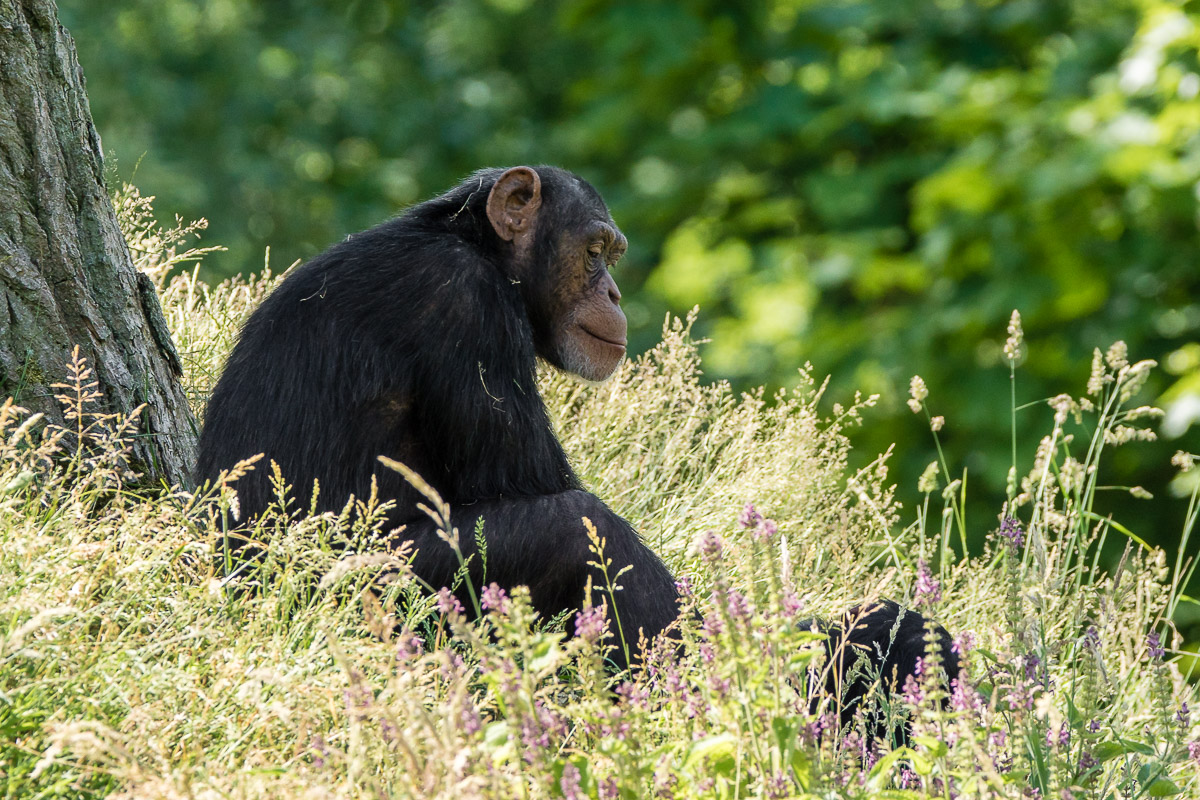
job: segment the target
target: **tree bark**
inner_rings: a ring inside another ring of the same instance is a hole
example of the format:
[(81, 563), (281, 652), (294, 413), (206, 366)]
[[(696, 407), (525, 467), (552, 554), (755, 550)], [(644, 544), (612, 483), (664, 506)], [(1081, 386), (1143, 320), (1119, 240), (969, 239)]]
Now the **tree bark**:
[(100, 140), (93, 124), (73, 41), (58, 19), (54, 0), (0, 0), (0, 398), (12, 395), (18, 404), (61, 424), (63, 415), (50, 385), (64, 381), (71, 352), (76, 344), (93, 369), (103, 394), (100, 411), (126, 413), (146, 403), (132, 455), (132, 466), (150, 479), (186, 485), (194, 462), (198, 430), (178, 378), (181, 371), (152, 282), (135, 270), (104, 184)]

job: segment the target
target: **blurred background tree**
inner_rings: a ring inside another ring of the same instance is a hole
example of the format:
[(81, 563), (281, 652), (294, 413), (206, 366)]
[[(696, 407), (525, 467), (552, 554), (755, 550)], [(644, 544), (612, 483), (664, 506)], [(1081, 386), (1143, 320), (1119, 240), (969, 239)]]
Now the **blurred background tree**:
[[(118, 175), (157, 197), (159, 210), (212, 221), (208, 238), (230, 248), (203, 263), (210, 280), (259, 269), (268, 244), (277, 266), (313, 254), (488, 165), (553, 162), (581, 173), (600, 188), (634, 246), (618, 271), (639, 351), (656, 340), (664, 313), (701, 305), (707, 374), (743, 386), (787, 386), (805, 359), (833, 377), (831, 396), (844, 401), (855, 389), (882, 393), (882, 407), (856, 437), (864, 459), (896, 442), (902, 498), (916, 500), (916, 478), (934, 455), (929, 431), (905, 409), (908, 379), (919, 372), (929, 385), (951, 464), (970, 471), (969, 526), (977, 544), (994, 524), (1010, 463), (1008, 374), (1000, 352), (1010, 309), (1021, 309), (1031, 346), (1018, 378), (1019, 403), (1082, 390), (1093, 348), (1124, 338), (1134, 356), (1162, 363), (1146, 397), (1169, 409), (1161, 443), (1129, 445), (1114, 454), (1111, 485), (1142, 484), (1160, 498), (1152, 504), (1113, 491), (1110, 509), (1143, 537), (1168, 547), (1178, 540), (1189, 489), (1167, 463), (1175, 449), (1200, 450), (1200, 249), (1200, 13), (1197, 3), (1150, 0), (770, 0), (743, 3), (491, 0), (300, 2), (296, 0), (60, 0), (61, 18), (76, 37), (97, 124)], [(1019, 413), (1019, 447), (1026, 464), (1050, 417), (1042, 403)]]

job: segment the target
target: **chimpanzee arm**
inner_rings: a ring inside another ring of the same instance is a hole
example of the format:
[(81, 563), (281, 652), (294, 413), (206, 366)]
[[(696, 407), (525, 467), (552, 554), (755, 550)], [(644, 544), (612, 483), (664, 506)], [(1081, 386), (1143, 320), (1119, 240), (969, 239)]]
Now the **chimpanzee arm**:
[[(622, 631), (630, 656), (636, 656), (639, 636), (654, 637), (676, 619), (679, 610), (674, 580), (657, 555), (644, 545), (630, 525), (594, 496), (578, 489), (551, 495), (479, 502), (452, 510), (453, 524), (459, 531), (461, 552), (470, 562), (470, 577), (476, 588), (494, 581), (506, 589), (523, 584), (529, 587), (533, 606), (546, 618), (582, 606), (588, 577), (593, 584), (593, 606), (608, 600), (610, 632), (615, 636)], [(448, 544), (439, 537), (431, 519), (409, 523), (396, 537), (398, 541), (411, 540), (418, 551), (413, 563), (415, 573), (435, 589), (452, 584), (458, 563)], [(620, 589), (608, 597), (605, 574), (592, 564), (597, 563), (582, 518), (588, 517), (604, 540), (604, 560), (609, 561), (608, 576)], [(475, 523), (482, 517), (487, 553), (479, 554), (474, 539)], [(625, 648), (618, 639), (614, 660), (625, 666)], [(465, 601), (466, 591), (460, 588), (459, 595)], [(622, 576), (616, 574), (626, 567), (631, 567)]]

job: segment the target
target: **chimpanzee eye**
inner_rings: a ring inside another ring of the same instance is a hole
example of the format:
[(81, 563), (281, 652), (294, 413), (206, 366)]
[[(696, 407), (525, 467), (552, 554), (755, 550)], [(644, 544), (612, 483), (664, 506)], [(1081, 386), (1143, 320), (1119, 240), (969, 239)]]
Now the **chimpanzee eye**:
[(601, 255), (603, 251), (603, 244), (599, 242), (589, 244), (588, 251), (589, 253), (595, 256)]

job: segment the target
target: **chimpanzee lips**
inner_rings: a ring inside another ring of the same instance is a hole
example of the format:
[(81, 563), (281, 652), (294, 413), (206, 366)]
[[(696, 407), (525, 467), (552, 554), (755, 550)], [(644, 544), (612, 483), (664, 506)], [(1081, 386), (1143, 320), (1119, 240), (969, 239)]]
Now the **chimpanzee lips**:
[(581, 326), (581, 329), (586, 333), (596, 339), (607, 344), (617, 347), (624, 348), (627, 346), (627, 340), (623, 335), (619, 340), (600, 335), (586, 328)]

